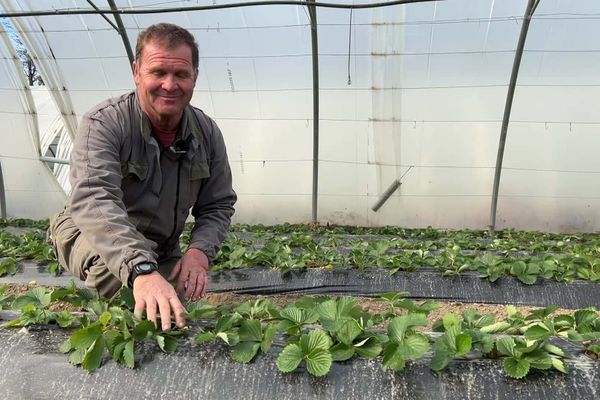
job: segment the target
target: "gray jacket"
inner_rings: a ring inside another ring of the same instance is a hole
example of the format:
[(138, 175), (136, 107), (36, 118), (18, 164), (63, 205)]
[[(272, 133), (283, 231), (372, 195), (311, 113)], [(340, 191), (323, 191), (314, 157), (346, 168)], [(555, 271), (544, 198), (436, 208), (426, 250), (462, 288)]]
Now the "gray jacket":
[(201, 249), (212, 260), (225, 237), (237, 198), (232, 188), (232, 178), (222, 134), (216, 124), (199, 109), (189, 106), (185, 109), (174, 146), (163, 151), (153, 136), (149, 119), (141, 110), (135, 91), (106, 101), (93, 108), (83, 118), (72, 150), (70, 176), (72, 190), (64, 213), (70, 213), (74, 223), (102, 258), (112, 273), (126, 283), (131, 267), (142, 262), (156, 262), (162, 258), (180, 254), (179, 238), (191, 208), (195, 221), (189, 247)]

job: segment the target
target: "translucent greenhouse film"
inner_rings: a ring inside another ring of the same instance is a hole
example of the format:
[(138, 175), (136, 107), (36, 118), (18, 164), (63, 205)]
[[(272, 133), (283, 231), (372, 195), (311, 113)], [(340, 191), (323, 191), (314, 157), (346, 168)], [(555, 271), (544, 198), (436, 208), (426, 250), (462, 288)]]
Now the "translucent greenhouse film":
[[(484, 229), (490, 225), (494, 179), (501, 130), (513, 66), (528, 0), (457, 0), (413, 2), (363, 9), (316, 7), (318, 47), (312, 45), (310, 8), (306, 5), (278, 4), (199, 10), (174, 9), (238, 3), (234, 1), (118, 1), (114, 3), (132, 47), (139, 32), (155, 22), (172, 22), (191, 30), (200, 45), (200, 72), (192, 103), (214, 118), (224, 134), (239, 200), (234, 221), (244, 223), (309, 222), (315, 216), (319, 223)], [(129, 59), (113, 15), (94, 12), (94, 6), (107, 12), (113, 2), (73, 0), (67, 1), (0, 0), (0, 10), (5, 22), (0, 43), (1, 60), (0, 87), (0, 164), (3, 180), (4, 211), (8, 217), (44, 218), (61, 208), (69, 187), (67, 158), (80, 117), (96, 103), (134, 88)], [(600, 125), (600, 1), (540, 0), (532, 16), (519, 69), (506, 138), (498, 196), (496, 227), (552, 231), (597, 231), (600, 227), (600, 136), (597, 131)], [(46, 86), (33, 88), (28, 86), (16, 55), (14, 36), (18, 37), (35, 62)], [(317, 208), (313, 209), (314, 133), (318, 122), (318, 167)], [(371, 208), (395, 181), (401, 184), (376, 212)], [(318, 81), (313, 74), (313, 52), (318, 56)], [(314, 109), (314, 82), (318, 83), (318, 114)], [(335, 4), (349, 6), (359, 4), (341, 0)], [(153, 13), (127, 13), (139, 10), (161, 11)]]

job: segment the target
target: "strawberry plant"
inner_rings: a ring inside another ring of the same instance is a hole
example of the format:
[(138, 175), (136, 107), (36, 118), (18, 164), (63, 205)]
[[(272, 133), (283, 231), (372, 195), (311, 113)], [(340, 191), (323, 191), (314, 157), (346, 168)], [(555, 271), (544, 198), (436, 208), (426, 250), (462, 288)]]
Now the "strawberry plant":
[(397, 371), (404, 369), (406, 361), (418, 359), (424, 355), (429, 348), (429, 339), (425, 334), (415, 332), (416, 327), (424, 326), (428, 323), (424, 314), (409, 314), (402, 316), (396, 317), (391, 320), (388, 326), (387, 332), (389, 340), (383, 351), (383, 360), (382, 364), (384, 369), (390, 369)]
[(305, 362), (307, 371), (314, 376), (322, 376), (328, 373), (332, 364), (332, 356), (330, 352), (330, 348), (332, 343), (331, 339), (323, 330), (314, 330), (309, 333), (301, 336), (299, 342), (289, 344), (282, 350), (277, 359), (276, 363), (279, 370), (285, 373), (294, 371), (300, 364), (303, 360)]
[(0, 277), (7, 275), (13, 275), (16, 273), (17, 269), (17, 260), (13, 257), (6, 257), (8, 258), (4, 258), (0, 259)]
[(529, 340), (522, 338), (505, 337), (496, 340), (496, 347), (499, 353), (506, 356), (503, 363), (504, 369), (508, 376), (518, 379), (525, 377), (532, 369), (540, 369), (544, 370), (553, 368), (561, 372), (566, 373), (567, 371), (562, 358), (566, 356), (562, 349), (548, 343), (547, 340)]
[(444, 335), (436, 340), (434, 346), (434, 355), (430, 365), (433, 370), (440, 370), (446, 367), (452, 359), (463, 356), (471, 351), (473, 339), (469, 334), (462, 331), (461, 327), (461, 323), (457, 316), (453, 314), (446, 314), (443, 318)]

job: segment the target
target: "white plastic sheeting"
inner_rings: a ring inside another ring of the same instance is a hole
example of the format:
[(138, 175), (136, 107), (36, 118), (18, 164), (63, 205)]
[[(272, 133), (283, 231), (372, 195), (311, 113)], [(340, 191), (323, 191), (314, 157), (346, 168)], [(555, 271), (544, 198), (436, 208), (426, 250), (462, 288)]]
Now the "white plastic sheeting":
[[(442, 2), (420, 3), (365, 10), (318, 9), (320, 94), (319, 222), (372, 225), (394, 224), (411, 227), (485, 228), (489, 222), (493, 175), (506, 94), (526, 0), (449, 0)], [(155, 22), (173, 22), (192, 30), (200, 45), (200, 73), (193, 102), (216, 119), (225, 136), (239, 199), (235, 221), (256, 223), (307, 222), (311, 215), (313, 114), (310, 23), (306, 7), (280, 5), (203, 11), (122, 16), (132, 47), (140, 30)], [(541, 0), (531, 24), (523, 57), (508, 134), (498, 205), (497, 227), (562, 231), (579, 230), (593, 231), (600, 229), (600, 161), (596, 154), (599, 147), (600, 53), (600, 1)], [(99, 15), (55, 16), (11, 18), (39, 62), (68, 127), (71, 112), (78, 117), (97, 102), (133, 88), (128, 58), (117, 32)], [(1, 0), (6, 11), (91, 7), (87, 1), (51, 1)], [(143, 1), (116, 1), (118, 8), (170, 7), (223, 4), (219, 1)], [(398, 177), (403, 185), (377, 213), (370, 210), (380, 194)], [(94, 1), (98, 7), (107, 8), (105, 1)]]
[(4, 193), (7, 210), (3, 210), (10, 217), (24, 216), (41, 219), (46, 218), (64, 202), (65, 194), (46, 165), (39, 160), (40, 144), (38, 129), (38, 120), (35, 110), (35, 105), (31, 92), (28, 87), (16, 54), (8, 36), (0, 24), (0, 161), (4, 184)]

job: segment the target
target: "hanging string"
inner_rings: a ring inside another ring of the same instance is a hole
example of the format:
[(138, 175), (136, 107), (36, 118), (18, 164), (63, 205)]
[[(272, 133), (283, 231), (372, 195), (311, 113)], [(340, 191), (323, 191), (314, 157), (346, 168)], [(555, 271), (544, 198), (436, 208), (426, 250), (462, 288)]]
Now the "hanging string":
[(353, 9), (350, 9), (350, 16), (349, 33), (349, 37), (348, 56), (348, 78), (347, 85), (351, 85), (350, 65), (351, 46), (352, 30), (352, 23)]

